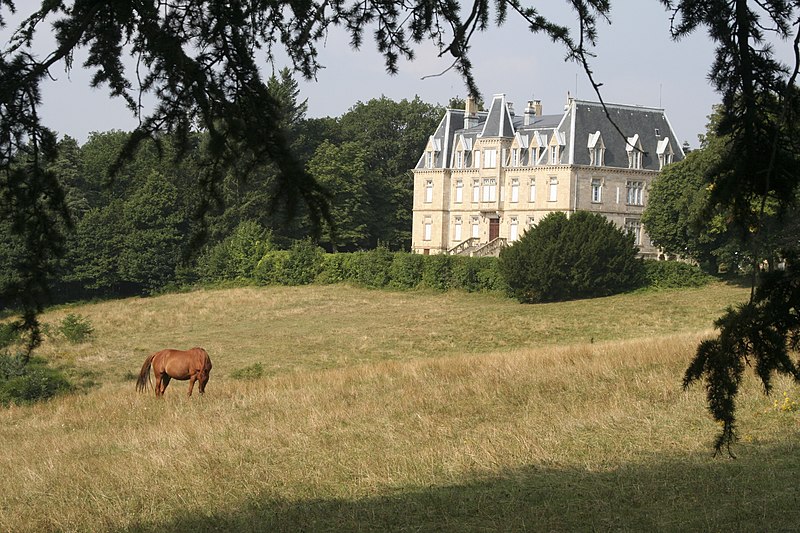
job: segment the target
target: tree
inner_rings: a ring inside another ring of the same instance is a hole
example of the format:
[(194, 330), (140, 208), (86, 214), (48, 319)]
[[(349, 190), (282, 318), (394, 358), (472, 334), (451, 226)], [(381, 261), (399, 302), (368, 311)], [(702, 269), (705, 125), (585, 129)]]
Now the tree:
[(644, 281), (644, 267), (641, 260), (636, 258), (638, 250), (634, 245), (632, 236), (624, 234), (615, 224), (599, 214), (580, 211), (568, 216), (562, 212), (550, 213), (509, 247), (501, 251), (498, 266), (509, 287), (510, 295), (525, 303), (547, 302), (606, 296), (640, 287)]

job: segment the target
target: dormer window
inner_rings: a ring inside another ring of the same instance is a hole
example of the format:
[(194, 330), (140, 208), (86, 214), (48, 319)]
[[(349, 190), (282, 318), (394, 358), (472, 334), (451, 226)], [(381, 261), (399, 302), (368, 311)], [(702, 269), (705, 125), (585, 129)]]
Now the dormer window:
[(590, 166), (604, 166), (604, 157), (605, 147), (599, 130), (594, 133), (589, 135), (588, 144), (587, 146), (589, 151), (590, 161)]
[(464, 152), (459, 150), (455, 152), (455, 165), (454, 163), (455, 168), (459, 169), (463, 168), (464, 164)]
[(520, 163), (520, 150), (516, 148), (515, 148), (511, 150), (511, 166), (514, 167), (518, 167)]
[(656, 153), (657, 152), (658, 157), (659, 161), (659, 169), (663, 169), (667, 165), (673, 163), (673, 155), (674, 153), (669, 138), (665, 137), (664, 139), (658, 141)]
[(626, 148), (629, 164), (628, 169), (642, 169), (643, 151), (638, 133), (632, 137), (628, 138)]
[(425, 154), (425, 167), (426, 169), (430, 169), (434, 168), (434, 152), (430, 151), (426, 151)]

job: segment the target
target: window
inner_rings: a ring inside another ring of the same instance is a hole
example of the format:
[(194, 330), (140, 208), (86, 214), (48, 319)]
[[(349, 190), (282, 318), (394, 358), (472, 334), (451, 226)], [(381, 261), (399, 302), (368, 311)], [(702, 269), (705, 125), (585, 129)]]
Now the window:
[(510, 220), (509, 241), (516, 241), (519, 235), (518, 228), (518, 217), (511, 217)]
[(474, 168), (480, 168), (481, 158), (481, 152), (479, 151), (475, 151), (473, 156)]
[(527, 228), (529, 229), (535, 226), (535, 218), (532, 216), (528, 216), (527, 219)]
[(603, 166), (604, 162), (604, 148), (599, 147), (595, 147), (590, 150), (590, 166)]
[(551, 165), (555, 165), (559, 164), (559, 146), (555, 145), (550, 147), (550, 163)]
[(643, 205), (643, 182), (639, 181), (628, 181), (626, 185), (627, 189), (627, 204), (632, 205)]
[(431, 203), (433, 200), (433, 181), (431, 180), (426, 180), (425, 191), (425, 200), (424, 198), (425, 203)]
[(472, 202), (474, 203), (478, 203), (480, 199), (480, 187), (478, 178), (473, 180), (472, 193)]
[(484, 178), (483, 181), (483, 187), (482, 202), (492, 202), (496, 201), (497, 197), (497, 180), (494, 178)]
[(423, 240), (426, 241), (430, 241), (432, 236), (432, 223), (431, 219), (425, 219), (424, 224), (424, 233)]
[(602, 202), (602, 183), (600, 179), (591, 179), (591, 201), (594, 203), (598, 203)]
[(434, 168), (434, 152), (428, 150), (425, 154), (425, 168), (429, 169)]
[(497, 149), (485, 149), (484, 152), (484, 168), (495, 168), (497, 161)]
[(456, 181), (455, 190), (455, 203), (459, 203), (459, 204), (463, 202), (463, 182), (462, 180), (458, 180)]
[(471, 237), (476, 239), (479, 238), (480, 232), (479, 216), (473, 216), (471, 219)]
[(641, 244), (641, 224), (639, 219), (625, 219), (625, 230), (626, 234), (633, 235), (634, 239), (634, 244), (638, 246)]
[(558, 181), (556, 177), (551, 177), (549, 181), (549, 192), (548, 201), (553, 202), (557, 201), (557, 187)]
[(659, 154), (659, 163), (660, 169), (662, 169), (667, 165), (671, 164), (673, 161), (673, 154), (671, 153), (662, 153), (664, 154)]
[(462, 151), (456, 151), (455, 154), (455, 168), (459, 169), (463, 168), (464, 158), (464, 152)]
[(538, 147), (532, 147), (530, 150), (530, 165), (534, 165), (538, 164), (538, 160), (540, 155), (540, 152)]
[(629, 164), (629, 168), (634, 169), (642, 169), (642, 151), (638, 149), (634, 149), (629, 151), (628, 152)]
[(462, 217), (458, 216), (454, 220), (454, 241), (461, 242), (462, 238)]
[(518, 149), (512, 149), (511, 152), (511, 167), (515, 167), (519, 166), (520, 160), (520, 150)]
[(517, 203), (519, 200), (519, 178), (513, 178), (511, 182), (511, 194), (510, 203)]
[(536, 183), (535, 178), (532, 177), (530, 180), (529, 191), (529, 202), (534, 203), (536, 200)]

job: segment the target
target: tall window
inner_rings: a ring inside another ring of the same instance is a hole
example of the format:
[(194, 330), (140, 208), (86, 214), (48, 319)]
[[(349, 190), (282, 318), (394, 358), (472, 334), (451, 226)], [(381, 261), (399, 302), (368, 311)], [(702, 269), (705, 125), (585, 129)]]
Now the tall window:
[(431, 180), (426, 180), (425, 191), (425, 200), (424, 198), (425, 203), (431, 203), (433, 199), (433, 181)]
[(497, 180), (494, 178), (483, 178), (483, 185), (482, 202), (492, 202), (496, 201), (497, 197)]
[(595, 146), (597, 147), (590, 149), (590, 166), (603, 166), (604, 162), (604, 148), (599, 147)]
[(462, 238), (462, 217), (458, 216), (454, 220), (454, 241), (461, 242)]
[(459, 204), (463, 202), (463, 182), (462, 180), (458, 180), (456, 181), (455, 190), (455, 203), (459, 203)]
[(431, 219), (425, 219), (424, 224), (424, 233), (423, 240), (426, 241), (430, 241), (432, 237), (432, 223)]
[(515, 167), (519, 166), (520, 162), (520, 150), (515, 148), (511, 150), (511, 167)]
[(633, 149), (628, 152), (629, 164), (629, 168), (634, 169), (642, 169), (642, 151), (638, 149)]
[(671, 153), (662, 153), (664, 154), (659, 154), (659, 161), (660, 169), (663, 169), (663, 167), (673, 162), (673, 154)]
[(477, 204), (480, 200), (480, 183), (478, 179), (474, 179), (473, 181), (472, 188), (472, 202)]
[(497, 149), (486, 149), (484, 152), (485, 161), (484, 162), (484, 168), (495, 168), (497, 165)]
[(425, 168), (426, 168), (430, 169), (434, 167), (434, 152), (428, 150), (425, 154)]
[(510, 220), (509, 241), (517, 241), (519, 234), (518, 229), (519, 225), (517, 217), (511, 217)]
[(534, 177), (530, 177), (529, 190), (529, 202), (533, 204), (536, 200), (536, 182)]
[(464, 152), (462, 151), (456, 151), (455, 154), (455, 168), (459, 169), (463, 168), (464, 156)]
[(481, 166), (481, 151), (477, 150), (473, 153), (473, 167), (476, 168), (480, 168)]
[(639, 219), (625, 219), (625, 232), (630, 235), (634, 235), (634, 244), (638, 246), (641, 244), (641, 224)]
[(551, 165), (555, 165), (559, 164), (559, 158), (560, 160), (559, 153), (559, 146), (555, 145), (550, 147), (550, 163)]
[(519, 201), (519, 178), (513, 178), (511, 182), (511, 195), (510, 202), (515, 203)]
[(480, 235), (480, 225), (478, 216), (472, 216), (471, 219), (471, 237), (477, 239)]
[(600, 179), (591, 179), (591, 201), (594, 203), (600, 203), (602, 200), (602, 184)]
[(643, 182), (639, 181), (628, 181), (626, 185), (627, 189), (627, 204), (632, 205), (643, 205)]
[(553, 202), (557, 201), (557, 191), (558, 179), (555, 177), (551, 177), (549, 181), (549, 192), (548, 201)]

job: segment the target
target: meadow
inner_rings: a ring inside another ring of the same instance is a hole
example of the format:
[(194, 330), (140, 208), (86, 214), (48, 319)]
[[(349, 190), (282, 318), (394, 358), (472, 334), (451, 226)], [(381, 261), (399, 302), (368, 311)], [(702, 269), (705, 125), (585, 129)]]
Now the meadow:
[[(748, 297), (745, 289), (718, 283), (697, 289), (641, 292), (579, 302), (527, 306), (490, 294), (373, 291), (346, 286), (232, 288), (96, 303), (49, 310), (43, 321), (55, 322), (72, 312), (87, 317), (95, 328), (93, 339), (81, 345), (47, 340), (39, 353), (76, 372), (91, 373), (98, 386), (42, 404), (0, 409), (0, 531), (794, 531), (800, 522), (797, 491), (799, 412), (781, 408), (784, 398), (798, 398), (800, 390), (785, 379), (776, 380), (774, 395), (765, 397), (755, 379), (748, 375), (739, 404), (741, 441), (734, 447), (738, 458), (713, 457), (712, 443), (717, 429), (706, 410), (702, 386), (683, 391), (680, 378), (700, 339), (712, 334), (713, 321), (725, 308)], [(215, 364), (205, 396), (186, 397), (187, 383), (172, 381), (163, 400), (135, 392), (133, 380), (147, 354), (165, 347), (185, 348), (205, 346)]]

